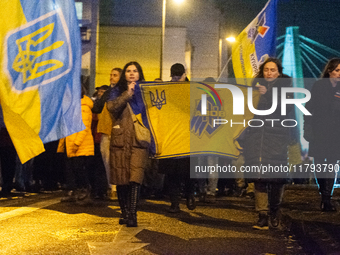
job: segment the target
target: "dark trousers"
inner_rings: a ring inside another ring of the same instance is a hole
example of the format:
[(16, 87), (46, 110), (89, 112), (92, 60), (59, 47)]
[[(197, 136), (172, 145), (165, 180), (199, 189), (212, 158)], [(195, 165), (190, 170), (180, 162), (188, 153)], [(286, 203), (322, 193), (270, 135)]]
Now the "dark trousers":
[(194, 194), (195, 183), (195, 179), (190, 179), (190, 158), (182, 158), (180, 159), (164, 159), (160, 160), (160, 168), (166, 168), (166, 180), (171, 202), (174, 203), (178, 203), (181, 196), (182, 186), (182, 182), (184, 185), (184, 193), (186, 197), (190, 196)]
[(75, 157), (67, 158), (66, 163), (65, 173), (66, 181), (66, 185), (68, 190), (84, 189), (88, 189), (90, 185), (89, 184), (89, 177), (88, 173), (89, 167), (89, 161), (91, 160), (91, 156), (78, 156), (80, 157)]
[(284, 184), (282, 183), (261, 182), (256, 181), (255, 184), (255, 207), (256, 211), (266, 213), (269, 211), (272, 213), (277, 211), (279, 208), (281, 204), (283, 196), (284, 190)]
[(100, 149), (100, 144), (95, 144), (95, 154), (90, 163), (89, 174), (89, 178), (92, 189), (91, 191), (92, 195), (97, 196), (103, 196), (107, 194), (108, 184), (108, 182), (105, 168), (102, 156)]
[(0, 147), (1, 170), (2, 182), (2, 193), (3, 195), (7, 195), (11, 190), (13, 186), (13, 179), (15, 175), (16, 163), (16, 151), (14, 147), (12, 146), (7, 146), (5, 147)]
[(57, 150), (59, 141), (55, 141), (44, 144), (45, 150), (46, 151), (34, 158), (33, 165), (33, 178), (37, 184), (38, 183), (41, 182), (42, 187), (46, 190), (54, 190), (58, 188), (58, 182), (63, 183), (64, 181), (62, 177), (62, 172), (64, 167), (63, 163), (63, 159), (62, 155), (57, 153)]
[[(322, 197), (322, 201), (329, 200), (330, 200), (332, 196), (335, 178), (335, 173), (334, 166), (337, 162), (337, 159), (331, 158), (326, 158), (314, 157), (314, 165), (316, 168), (320, 164), (321, 168), (320, 172), (316, 170), (315, 173), (315, 177), (318, 183), (319, 187), (319, 193), (320, 191)], [(333, 170), (332, 172), (328, 171), (324, 172), (324, 166), (321, 164), (327, 164), (326, 167), (328, 170), (329, 165), (333, 165)]]

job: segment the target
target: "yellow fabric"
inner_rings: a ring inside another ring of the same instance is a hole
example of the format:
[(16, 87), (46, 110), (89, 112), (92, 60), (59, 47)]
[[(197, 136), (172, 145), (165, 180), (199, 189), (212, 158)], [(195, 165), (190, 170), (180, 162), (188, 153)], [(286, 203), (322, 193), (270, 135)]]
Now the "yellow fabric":
[(288, 159), (289, 165), (295, 165), (302, 164), (301, 151), (301, 147), (300, 143), (296, 142), (293, 143), (288, 145)]
[(276, 42), (276, 31), (277, 21), (276, 16), (278, 0), (268, 0), (265, 6), (262, 10), (247, 26), (237, 37), (235, 42), (232, 47), (232, 59), (234, 72), (237, 84), (241, 84), (251, 86), (251, 80), (259, 71), (259, 66), (269, 57), (275, 56)]
[[(201, 132), (196, 131), (191, 124), (193, 117), (202, 114), (197, 109), (198, 105), (201, 100), (202, 91), (196, 87), (204, 87), (199, 83), (194, 82), (176, 83), (171, 82), (158, 85), (141, 84), (143, 101), (146, 107), (146, 113), (151, 132), (155, 140), (156, 152), (156, 157), (161, 158), (200, 154), (214, 154), (235, 157), (239, 156), (239, 145), (235, 140), (245, 128), (249, 119), (252, 119), (253, 115), (247, 108), (247, 86), (238, 86), (242, 91), (244, 95), (245, 115), (233, 115), (233, 102), (231, 92), (227, 89), (216, 89), (222, 101), (222, 106), (218, 113), (223, 119), (227, 119), (228, 123), (224, 125), (220, 125), (215, 131), (210, 134), (205, 130)], [(153, 102), (157, 98), (157, 94), (160, 100), (164, 99), (161, 106), (156, 107)], [(254, 106), (256, 106), (260, 95), (254, 91)], [(246, 122), (246, 125), (238, 124), (230, 125), (231, 118), (234, 123)], [(214, 88), (214, 83), (209, 85)], [(207, 116), (213, 116), (208, 114)]]
[(99, 114), (98, 115), (98, 121), (97, 132), (106, 134), (110, 136), (111, 135), (112, 127), (112, 121), (111, 116), (107, 108), (107, 105), (106, 102), (101, 113)]
[(0, 31), (0, 50), (3, 54), (0, 54), (0, 101), (3, 109), (3, 113), (6, 126), (21, 161), (23, 163), (44, 151), (44, 146), (38, 134), (41, 126), (40, 105), (40, 99), (38, 89), (34, 88), (20, 91), (12, 90), (11, 86), (11, 82), (7, 73), (4, 72), (5, 55), (6, 35), (15, 29), (27, 23), (19, 0), (1, 0), (0, 18), (3, 20)]
[(65, 144), (66, 148), (67, 157), (88, 156), (94, 156), (94, 143), (91, 129), (92, 117), (92, 113), (91, 109), (93, 108), (93, 102), (89, 97), (85, 96), (81, 99), (82, 119), (84, 124), (86, 128), (82, 131), (78, 132), (66, 137), (67, 138), (60, 139), (57, 151), (60, 153), (65, 152)]
[(255, 63), (250, 59), (254, 59), (254, 55), (256, 55), (255, 46), (248, 37), (248, 31), (252, 24), (257, 22), (257, 19), (255, 19), (238, 35), (235, 42), (232, 47), (232, 58), (233, 68), (237, 84), (241, 84), (251, 86), (252, 79), (248, 79), (256, 76), (256, 71), (251, 63)]
[[(153, 86), (147, 86), (143, 87), (143, 91), (144, 103), (147, 108), (147, 114), (150, 128), (156, 143), (156, 157), (163, 157), (181, 155), (188, 155), (190, 152), (190, 83), (183, 84), (169, 83), (170, 84), (159, 87), (157, 85)], [(151, 91), (155, 96), (157, 88), (159, 91), (166, 91), (167, 100), (160, 110), (153, 106), (151, 101), (146, 99)]]

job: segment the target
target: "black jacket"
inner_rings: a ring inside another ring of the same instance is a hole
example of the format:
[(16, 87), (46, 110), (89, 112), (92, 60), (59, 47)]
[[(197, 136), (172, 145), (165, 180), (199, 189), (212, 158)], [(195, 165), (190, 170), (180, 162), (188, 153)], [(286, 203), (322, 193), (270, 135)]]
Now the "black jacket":
[(316, 82), (313, 86), (311, 92), (311, 97), (310, 101), (306, 103), (305, 108), (313, 115), (311, 116), (304, 115), (304, 136), (307, 141), (309, 141), (309, 156), (327, 158), (340, 159), (340, 84), (338, 83), (336, 87), (333, 87), (329, 79), (323, 79)]
[[(268, 165), (273, 166), (287, 166), (287, 159), (288, 145), (290, 141), (290, 136), (291, 128), (282, 126), (281, 121), (290, 117), (281, 115), (281, 87), (291, 87), (291, 78), (285, 75), (284, 77), (275, 79), (273, 82), (267, 82), (262, 78), (259, 84), (267, 87), (267, 94), (261, 95), (257, 109), (260, 110), (265, 110), (271, 108), (273, 100), (272, 99), (272, 87), (278, 87), (278, 94), (277, 109), (272, 114), (263, 116), (255, 115), (253, 119), (258, 119), (263, 121), (263, 126), (259, 127), (247, 127), (244, 143), (244, 148), (245, 166), (252, 166)], [(293, 106), (289, 106), (287, 110), (287, 115), (293, 108)], [(253, 84), (255, 85), (259, 81), (255, 79)], [(270, 119), (274, 119), (279, 121), (266, 121)], [(292, 97), (294, 95), (289, 94), (288, 97)], [(256, 175), (260, 178), (261, 178), (261, 175)], [(259, 126), (259, 123), (255, 124)], [(277, 176), (273, 176), (275, 179)], [(278, 177), (278, 178), (282, 178), (282, 176)]]
[(102, 111), (105, 104), (108, 100), (108, 98), (111, 92), (112, 88), (111, 85), (104, 93), (101, 98), (97, 98), (94, 102), (93, 109), (92, 107), (92, 112), (96, 114), (100, 114)]

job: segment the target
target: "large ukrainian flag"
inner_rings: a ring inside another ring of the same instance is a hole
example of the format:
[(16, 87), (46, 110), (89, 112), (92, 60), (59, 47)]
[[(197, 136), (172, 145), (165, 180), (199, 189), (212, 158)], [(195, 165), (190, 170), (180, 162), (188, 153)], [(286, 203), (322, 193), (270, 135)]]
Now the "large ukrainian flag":
[(0, 29), (0, 101), (3, 109), (4, 121), (21, 161), (24, 162), (44, 151), (43, 143), (53, 141), (84, 129), (84, 125), (81, 120), (80, 87), (81, 59), (81, 45), (79, 28), (73, 0), (1, 0), (0, 9), (0, 15), (2, 22)]
[(269, 57), (275, 57), (276, 43), (276, 20), (277, 0), (269, 0), (264, 8), (257, 16), (238, 36), (232, 47), (232, 60), (234, 73), (238, 84), (251, 85), (251, 78), (257, 74), (259, 66)]
[[(189, 82), (168, 82), (166, 83), (148, 83), (140, 84), (137, 91), (135, 89), (135, 99), (131, 104), (133, 111), (142, 118), (145, 125), (150, 128), (152, 135), (152, 141), (151, 150), (157, 158), (181, 157), (191, 155), (216, 155), (236, 158), (240, 153), (237, 139), (242, 132), (248, 125), (248, 121), (254, 116), (249, 110), (247, 104), (247, 97), (248, 87), (240, 85), (229, 85), (243, 94), (243, 98), (234, 97), (229, 89), (223, 88), (217, 89), (215, 83)], [(242, 102), (244, 110), (244, 114), (233, 115), (236, 102)], [(207, 110), (206, 114), (202, 114), (201, 110), (202, 100), (202, 95), (206, 95), (206, 99)], [(259, 95), (258, 91), (254, 91), (253, 97), (253, 105), (256, 106), (259, 99)], [(218, 119), (217, 124), (214, 126), (214, 120)]]

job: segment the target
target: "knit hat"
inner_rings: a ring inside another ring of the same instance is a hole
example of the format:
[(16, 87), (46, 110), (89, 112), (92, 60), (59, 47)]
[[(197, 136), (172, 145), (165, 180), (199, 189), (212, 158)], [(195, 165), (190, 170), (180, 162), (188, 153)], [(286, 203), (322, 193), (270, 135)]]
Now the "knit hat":
[(99, 87), (94, 88), (97, 90), (104, 89), (102, 90), (106, 90), (110, 87), (107, 85), (103, 85)]

